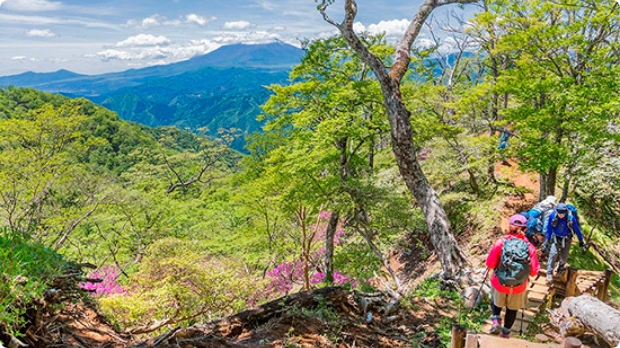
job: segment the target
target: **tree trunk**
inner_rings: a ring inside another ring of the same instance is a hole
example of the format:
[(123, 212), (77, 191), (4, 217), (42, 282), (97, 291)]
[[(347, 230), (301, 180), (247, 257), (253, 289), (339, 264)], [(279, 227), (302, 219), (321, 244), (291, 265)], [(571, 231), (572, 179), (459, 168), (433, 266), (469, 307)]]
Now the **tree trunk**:
[(296, 212), (297, 217), (298, 221), (302, 234), (301, 247), (302, 247), (301, 254), (302, 268), (303, 272), (304, 284), (304, 289), (309, 291), (310, 287), (309, 271), (310, 253), (310, 249), (312, 241), (312, 236), (309, 235), (307, 227), (306, 220), (307, 216), (305, 207), (300, 206)]
[(433, 246), (443, 267), (444, 275), (447, 279), (457, 272), (467, 260), (451, 232), (446, 213), (435, 191), (430, 185), (417, 160), (417, 149), (413, 142), (413, 130), (409, 118), (409, 113), (402, 101), (399, 89), (391, 84), (390, 88), (385, 88), (384, 94), (386, 98), (385, 102), (391, 127), (392, 148), (396, 158), (400, 173), (409, 190), (415, 198), (425, 217)]
[(571, 315), (580, 320), (584, 325), (602, 338), (613, 347), (615, 347), (620, 344), (620, 311), (615, 309), (596, 298), (589, 295), (583, 295), (576, 297), (570, 297), (565, 299), (562, 307), (566, 307)]
[(326, 229), (325, 240), (325, 283), (328, 285), (333, 285), (334, 279), (333, 273), (334, 273), (333, 257), (334, 255), (334, 240), (339, 218), (338, 212), (331, 212), (328, 224)]
[(557, 177), (557, 167), (551, 167), (547, 173), (540, 173), (539, 196), (539, 200), (544, 200), (547, 196), (551, 195), (555, 196), (555, 189)]
[(539, 176), (539, 201), (541, 201), (547, 197), (549, 191), (547, 187), (547, 175), (544, 173), (540, 173)]
[[(397, 274), (391, 266), (389, 260), (389, 258), (384, 255), (379, 248), (373, 241), (373, 231), (367, 231), (366, 226), (362, 226), (357, 229), (358, 231), (367, 242), (371, 249), (375, 254), (376, 256), (380, 258), (383, 265), (386, 269), (392, 278), (395, 283), (396, 287), (397, 296), (395, 296), (396, 299), (400, 299), (400, 294), (402, 290), (402, 286)], [(363, 224), (367, 224), (367, 221), (363, 221)], [(365, 212), (361, 212), (365, 217)], [(386, 287), (387, 291), (391, 288)]]
[(567, 174), (564, 180), (564, 182), (562, 186), (562, 190), (560, 199), (559, 200), (560, 202), (564, 202), (568, 199), (568, 195), (571, 182), (571, 179), (570, 174)]
[(409, 52), (425, 21), (434, 9), (441, 6), (454, 3), (472, 3), (476, 0), (425, 0), (409, 24), (401, 39), (396, 46), (394, 63), (387, 72), (383, 62), (368, 49), (353, 30), (353, 26), (357, 12), (357, 3), (353, 0), (345, 0), (345, 17), (342, 23), (338, 23), (330, 19), (326, 11), (331, 1), (322, 0), (319, 10), (325, 21), (335, 26), (347, 41), (349, 45), (368, 66), (372, 69), (380, 84), (385, 108), (386, 108), (391, 129), (391, 142), (401, 176), (423, 212), (435, 251), (442, 265), (445, 278), (450, 278), (467, 262), (467, 258), (460, 248), (451, 232), (445, 211), (438, 197), (425, 176), (416, 158), (418, 148), (413, 143), (413, 130), (410, 120), (410, 114), (402, 98), (400, 87), (401, 81), (409, 67), (410, 59)]

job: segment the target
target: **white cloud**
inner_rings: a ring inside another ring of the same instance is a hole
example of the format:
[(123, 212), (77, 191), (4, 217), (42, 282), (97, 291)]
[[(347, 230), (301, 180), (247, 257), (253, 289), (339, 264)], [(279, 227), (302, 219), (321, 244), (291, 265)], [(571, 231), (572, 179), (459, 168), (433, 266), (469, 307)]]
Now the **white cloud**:
[(426, 49), (430, 48), (436, 45), (435, 41), (432, 40), (427, 38), (422, 38), (418, 37), (414, 44), (416, 48)]
[(372, 35), (376, 35), (384, 33), (387, 38), (401, 37), (406, 30), (408, 26), (410, 21), (406, 19), (397, 20), (381, 21), (379, 23), (373, 24), (366, 26), (359, 22), (354, 23), (353, 27), (354, 31), (359, 33), (366, 32)]
[(50, 25), (59, 24), (67, 26), (74, 25), (88, 27), (94, 27), (111, 29), (115, 30), (118, 29), (116, 25), (103, 22), (98, 22), (94, 20), (82, 20), (58, 18), (54, 17), (38, 16), (12, 15), (0, 13), (0, 23), (4, 24), (7, 23), (13, 23), (19, 25)]
[(275, 40), (281, 40), (280, 35), (264, 31), (252, 31), (254, 32), (223, 33), (219, 36), (213, 38), (213, 41), (222, 45), (227, 44), (237, 43), (241, 42), (249, 44), (262, 43), (271, 42)]
[(116, 43), (115, 47), (122, 47), (145, 46), (151, 46), (168, 45), (170, 44), (170, 40), (164, 36), (156, 36), (149, 34), (140, 34), (130, 37), (125, 40)]
[(216, 18), (216, 17), (205, 18), (205, 17), (197, 15), (198, 14), (187, 14), (185, 17), (185, 21), (186, 23), (195, 24), (201, 26), (203, 26), (217, 19)]
[(365, 26), (361, 23), (359, 22), (355, 22), (353, 25), (353, 30), (357, 33), (366, 32), (367, 30)]
[(31, 57), (29, 58), (25, 56), (14, 56), (10, 58), (12, 59), (10, 60), (21, 62), (37, 62), (41, 60), (36, 58)]
[(129, 45), (123, 46), (124, 50), (112, 49), (108, 49), (100, 51), (93, 55), (89, 55), (86, 57), (95, 57), (105, 61), (136, 61), (134, 66), (157, 65), (170, 63), (188, 59), (198, 55), (202, 55), (219, 48), (221, 44), (208, 40), (194, 40), (183, 45), (167, 46), (160, 47), (156, 46), (147, 47), (143, 45)]
[(250, 23), (246, 21), (236, 21), (232, 22), (226, 22), (223, 27), (224, 29), (229, 30), (242, 30), (248, 28), (250, 25)]
[(127, 25), (133, 27), (137, 27), (146, 28), (150, 27), (159, 26), (163, 24), (164, 21), (165, 23), (166, 18), (160, 15), (156, 14), (151, 16), (150, 16), (143, 19), (139, 21), (133, 20), (131, 20), (127, 21)]
[(259, 7), (265, 10), (270, 11), (276, 10), (280, 5), (269, 1), (258, 1), (257, 4)]
[(62, 7), (62, 3), (44, 0), (1, 0), (0, 5), (5, 8), (16, 11), (52, 11), (57, 10)]
[(54, 33), (49, 29), (37, 30), (39, 29), (34, 29), (27, 32), (26, 33), (27, 36), (32, 37), (42, 37), (47, 38), (54, 37), (57, 35)]
[(96, 55), (98, 57), (105, 61), (112, 60), (131, 60), (133, 56), (130, 52), (110, 49), (106, 50), (105, 50), (97, 52)]
[(385, 33), (387, 37), (392, 37), (396, 36), (401, 37), (406, 30), (410, 22), (409, 20), (405, 19), (397, 20), (381, 21), (376, 24), (370, 24), (368, 27), (368, 32), (371, 34), (376, 34)]
[(286, 26), (276, 26), (271, 29), (274, 31), (285, 31), (287, 29)]

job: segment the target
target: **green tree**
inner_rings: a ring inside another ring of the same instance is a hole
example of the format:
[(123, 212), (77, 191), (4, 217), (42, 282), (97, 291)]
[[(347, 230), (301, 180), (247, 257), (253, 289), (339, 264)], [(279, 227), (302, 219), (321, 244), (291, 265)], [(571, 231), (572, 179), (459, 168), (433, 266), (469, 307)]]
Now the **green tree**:
[(105, 143), (104, 139), (86, 136), (82, 127), (86, 117), (79, 112), (80, 102), (63, 104), (59, 108), (47, 103), (40, 108), (30, 110), (20, 119), (11, 118), (0, 121), (0, 146), (4, 159), (0, 165), (0, 210), (5, 224), (13, 228), (25, 231), (44, 244), (57, 250), (62, 248), (75, 228), (94, 212), (103, 198), (100, 195), (102, 181), (92, 176), (76, 159), (89, 149)]
[[(257, 147), (252, 142), (253, 158), (263, 163), (261, 178), (263, 185), (270, 182), (281, 197), (280, 202), (283, 210), (294, 216), (301, 236), (300, 245), (305, 268), (306, 286), (308, 286), (308, 260), (316, 232), (309, 228), (310, 224), (317, 226), (312, 219), (319, 211), (326, 210), (330, 212), (325, 241), (326, 256), (323, 270), (326, 274), (326, 282), (332, 282), (335, 231), (340, 217), (346, 217), (348, 226), (358, 226), (362, 222), (366, 229), (357, 229), (369, 242), (379, 259), (386, 261), (379, 249), (372, 242), (379, 234), (370, 222), (376, 212), (372, 209), (397, 210), (403, 205), (382, 205), (373, 203), (380, 197), (387, 202), (393, 202), (398, 195), (391, 194), (384, 188), (375, 185), (377, 152), (387, 148), (382, 138), (386, 135), (388, 126), (382, 114), (379, 86), (359, 59), (354, 55), (342, 38), (336, 37), (309, 43), (306, 54), (301, 63), (292, 70), (291, 77), (293, 83), (287, 86), (270, 86), (275, 93), (264, 106), (267, 121), (265, 138), (270, 139), (278, 138), (280, 142), (270, 142), (268, 146)], [(376, 54), (386, 57), (392, 50), (383, 43), (381, 38), (363, 38)], [(384, 226), (386, 231), (394, 231), (399, 228)], [(257, 153), (256, 149), (266, 149), (266, 153)]]
[[(575, 176), (584, 175), (596, 164), (597, 158), (588, 154), (601, 148), (615, 136), (609, 127), (617, 117), (619, 109), (618, 97), (619, 87), (620, 12), (618, 3), (587, 0), (566, 0), (550, 2), (541, 0), (519, 1), (487, 1), (487, 11), (476, 17), (475, 26), (479, 30), (498, 37), (496, 47), (484, 47), (490, 55), (499, 54), (510, 58), (510, 64), (503, 67), (497, 79), (497, 90), (510, 96), (503, 113), (504, 118), (515, 122), (521, 138), (520, 145), (516, 150), (521, 166), (540, 173), (540, 198), (554, 193), (560, 176), (562, 180), (564, 200), (568, 194), (569, 188)], [(494, 31), (489, 32), (489, 22), (495, 22)]]
[(381, 87), (384, 105), (390, 125), (392, 149), (396, 158), (400, 173), (409, 190), (416, 200), (424, 214), (434, 248), (442, 265), (445, 277), (450, 278), (457, 273), (467, 259), (450, 230), (450, 226), (444, 209), (437, 194), (428, 181), (417, 159), (419, 145), (414, 143), (415, 132), (410, 119), (411, 114), (402, 97), (401, 84), (402, 80), (409, 68), (411, 48), (421, 29), (426, 19), (435, 8), (448, 4), (459, 3), (471, 3), (475, 0), (427, 0), (422, 4), (396, 47), (394, 59), (390, 68), (386, 69), (384, 61), (368, 48), (355, 32), (353, 26), (357, 12), (357, 3), (353, 0), (345, 0), (344, 11), (346, 16), (341, 23), (332, 20), (327, 13), (327, 8), (335, 0), (321, 0), (319, 10), (325, 20), (336, 27), (347, 41), (350, 46), (371, 69), (378, 80)]

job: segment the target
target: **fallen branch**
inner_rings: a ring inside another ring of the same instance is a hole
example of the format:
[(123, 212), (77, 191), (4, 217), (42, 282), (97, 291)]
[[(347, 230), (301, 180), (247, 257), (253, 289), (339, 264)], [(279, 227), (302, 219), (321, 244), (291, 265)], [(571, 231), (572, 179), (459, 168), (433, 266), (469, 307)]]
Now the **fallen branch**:
[(563, 300), (561, 307), (567, 308), (570, 317), (576, 318), (582, 323), (591, 331), (598, 335), (613, 347), (620, 345), (620, 311), (617, 310), (596, 298), (587, 294), (576, 297), (569, 297)]

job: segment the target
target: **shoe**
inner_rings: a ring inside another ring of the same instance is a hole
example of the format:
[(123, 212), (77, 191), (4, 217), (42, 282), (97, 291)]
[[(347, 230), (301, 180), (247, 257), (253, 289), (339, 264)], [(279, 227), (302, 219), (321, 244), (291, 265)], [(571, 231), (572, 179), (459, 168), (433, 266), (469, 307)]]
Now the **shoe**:
[(502, 328), (500, 333), (499, 336), (499, 337), (509, 339), (510, 337), (510, 330), (506, 330), (505, 328)]
[(552, 284), (553, 282), (553, 274), (547, 274), (546, 279), (546, 283), (548, 284)]
[(489, 330), (489, 334), (493, 334), (494, 335), (499, 334), (502, 330), (502, 326), (501, 319), (497, 318), (493, 318), (493, 323), (491, 329)]
[(564, 265), (559, 265), (558, 267), (557, 274), (561, 274), (565, 272), (569, 267), (569, 265), (567, 264), (562, 264)]

